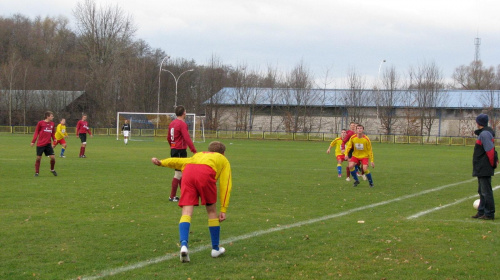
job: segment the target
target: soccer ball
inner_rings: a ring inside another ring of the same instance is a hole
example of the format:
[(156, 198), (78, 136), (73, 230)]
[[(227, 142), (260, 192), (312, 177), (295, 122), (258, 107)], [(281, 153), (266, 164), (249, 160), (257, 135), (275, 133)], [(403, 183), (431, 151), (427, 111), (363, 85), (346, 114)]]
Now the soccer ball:
[(475, 208), (477, 210), (479, 206), (480, 202), (480, 199), (476, 199), (473, 203), (474, 210)]

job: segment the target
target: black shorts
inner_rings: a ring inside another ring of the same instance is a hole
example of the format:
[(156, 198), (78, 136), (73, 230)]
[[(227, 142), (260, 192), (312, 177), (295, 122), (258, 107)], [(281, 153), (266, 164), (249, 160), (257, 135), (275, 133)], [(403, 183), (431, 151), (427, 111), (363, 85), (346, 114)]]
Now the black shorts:
[(42, 156), (42, 154), (46, 154), (44, 155), (47, 156), (54, 155), (54, 151), (51, 144), (47, 144), (46, 146), (41, 146), (40, 148), (38, 145), (36, 150), (37, 156)]
[(171, 149), (171, 157), (186, 158), (187, 158), (187, 150), (185, 149)]
[[(183, 158), (187, 158), (187, 150), (185, 149), (171, 149), (171, 157)], [(176, 169), (175, 169), (177, 171), (181, 171)]]
[(87, 133), (86, 135), (86, 133), (81, 133), (80, 132), (79, 137), (82, 143), (86, 142)]

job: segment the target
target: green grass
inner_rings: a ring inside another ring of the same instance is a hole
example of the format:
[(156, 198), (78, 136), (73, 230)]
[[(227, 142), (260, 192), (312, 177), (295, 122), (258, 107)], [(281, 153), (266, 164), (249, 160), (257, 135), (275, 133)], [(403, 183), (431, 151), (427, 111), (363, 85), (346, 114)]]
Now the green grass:
[[(227, 221), (222, 223), (221, 240), (228, 241), (226, 255), (216, 260), (210, 257), (207, 217), (203, 208), (195, 208), (190, 234), (191, 264), (181, 264), (178, 258), (178, 224), (181, 208), (168, 201), (173, 170), (153, 166), (150, 157), (168, 158), (169, 146), (163, 139), (151, 142), (130, 142), (127, 146), (111, 137), (88, 138), (87, 159), (78, 159), (79, 139), (72, 137), (68, 140), (67, 158), (57, 158), (56, 169), (60, 176), (54, 177), (49, 171), (49, 160), (43, 157), (39, 177), (34, 179), (35, 148), (30, 147), (31, 136), (0, 134), (1, 147), (0, 154), (0, 279), (96, 279), (101, 276), (107, 279), (498, 279), (500, 224), (496, 221), (477, 221), (469, 218), (474, 212), (471, 199), (413, 219), (406, 218), (422, 211), (445, 205), (476, 194), (477, 184), (471, 176), (472, 147), (419, 145), (374, 144), (375, 168), (371, 169), (376, 186), (372, 190), (364, 181), (355, 189), (350, 183), (336, 177), (334, 156), (325, 154), (329, 142), (224, 140), (233, 172), (233, 188)], [(206, 150), (208, 143), (196, 143), (197, 150)], [(110, 271), (123, 268), (127, 270), (108, 276)], [(437, 191), (422, 193), (442, 186), (449, 186)], [(158, 260), (153, 264), (147, 264), (146, 260)]]

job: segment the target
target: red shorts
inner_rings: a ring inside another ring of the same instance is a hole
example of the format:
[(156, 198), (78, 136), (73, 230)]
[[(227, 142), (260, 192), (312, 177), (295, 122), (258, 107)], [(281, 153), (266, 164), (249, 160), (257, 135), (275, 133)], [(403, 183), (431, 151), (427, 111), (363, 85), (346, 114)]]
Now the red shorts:
[(63, 139), (53, 141), (53, 145), (54, 147), (59, 144), (64, 145), (66, 144), (66, 142), (64, 138), (61, 138)]
[(345, 161), (346, 159), (345, 160), (345, 155), (339, 155), (337, 156), (336, 157), (337, 161)]
[(217, 202), (217, 191), (216, 178), (215, 180), (216, 173), (210, 166), (202, 164), (188, 164), (183, 171), (181, 183), (181, 196), (178, 205), (182, 207), (190, 205), (198, 206), (201, 198), (201, 205), (214, 204)]
[(359, 159), (353, 156), (353, 157), (350, 158), (349, 162), (354, 162), (358, 165), (360, 162), (363, 165), (368, 165), (369, 161), (369, 158), (363, 158)]

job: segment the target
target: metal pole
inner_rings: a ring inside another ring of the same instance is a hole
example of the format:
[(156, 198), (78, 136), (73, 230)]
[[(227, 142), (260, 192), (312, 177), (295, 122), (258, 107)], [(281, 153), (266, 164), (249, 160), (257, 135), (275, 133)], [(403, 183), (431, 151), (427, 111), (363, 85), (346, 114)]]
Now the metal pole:
[(382, 64), (386, 62), (386, 60), (385, 59), (380, 62), (379, 67), (377, 81), (377, 99), (376, 103), (377, 115), (377, 120), (379, 120), (379, 115), (380, 97), (380, 92), (378, 84), (379, 84), (380, 80), (380, 75)]
[(159, 125), (159, 118), (160, 102), (160, 98), (161, 80), (161, 75), (162, 67), (163, 63), (165, 60), (170, 58), (169, 56), (165, 56), (162, 60), (159, 69), (159, 75), (158, 79), (159, 83), (158, 89), (157, 106), (157, 114), (158, 112), (157, 119), (157, 129)]

